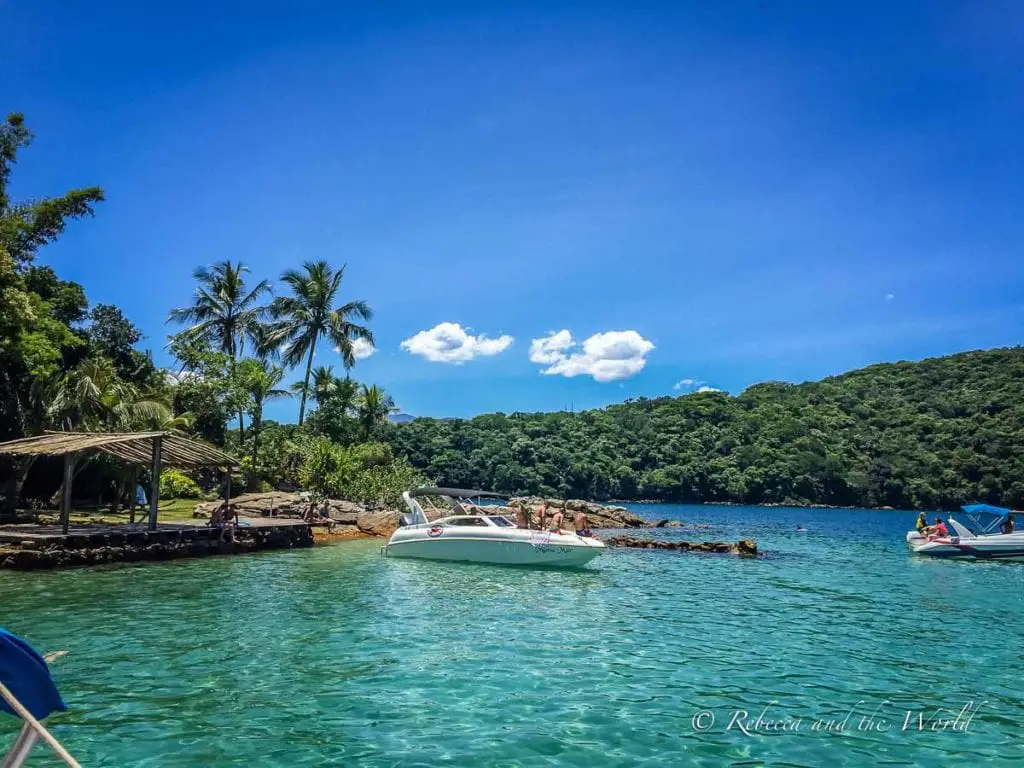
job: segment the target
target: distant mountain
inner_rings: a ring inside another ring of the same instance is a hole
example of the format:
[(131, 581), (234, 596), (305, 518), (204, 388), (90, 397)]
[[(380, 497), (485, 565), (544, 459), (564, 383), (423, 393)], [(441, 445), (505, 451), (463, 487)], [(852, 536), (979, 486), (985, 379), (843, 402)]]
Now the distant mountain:
[(389, 422), (397, 424), (404, 424), (413, 421), (415, 417), (409, 414), (403, 413), (398, 413), (389, 415)]

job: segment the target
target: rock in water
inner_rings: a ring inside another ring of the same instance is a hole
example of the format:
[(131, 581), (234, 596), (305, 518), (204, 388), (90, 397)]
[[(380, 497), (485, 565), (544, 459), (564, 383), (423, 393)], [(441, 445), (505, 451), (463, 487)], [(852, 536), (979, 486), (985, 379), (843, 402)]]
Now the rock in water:
[(358, 515), (356, 523), (360, 531), (375, 536), (388, 537), (398, 528), (399, 516), (398, 512), (394, 510), (383, 510), (381, 511), (364, 511)]
[(737, 542), (734, 549), (735, 553), (742, 556), (757, 556), (759, 552), (755, 540), (745, 539)]
[(606, 545), (612, 547), (625, 547), (674, 551), (714, 553), (729, 553), (744, 556), (758, 556), (758, 551), (756, 542), (752, 540), (742, 540), (734, 544), (723, 542), (709, 542), (669, 541), (645, 538), (640, 538), (622, 535), (610, 537), (603, 540)]

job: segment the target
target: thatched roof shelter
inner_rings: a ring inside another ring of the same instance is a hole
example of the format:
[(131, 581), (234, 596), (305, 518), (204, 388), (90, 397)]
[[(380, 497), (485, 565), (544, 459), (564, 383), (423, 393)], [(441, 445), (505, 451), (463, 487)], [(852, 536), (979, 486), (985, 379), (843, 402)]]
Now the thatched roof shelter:
[(94, 451), (106, 453), (124, 461), (151, 469), (151, 483), (149, 528), (155, 531), (159, 493), (159, 476), (162, 465), (179, 469), (220, 468), (229, 471), (240, 466), (240, 462), (226, 453), (204, 443), (167, 432), (101, 433), (77, 432), (48, 432), (42, 435), (0, 443), (0, 455), (27, 456), (63, 456), (65, 460), (61, 512), (62, 525), (67, 533), (74, 460), (79, 453)]
[(180, 469), (194, 469), (204, 467), (240, 467), (239, 461), (227, 454), (206, 444), (167, 432), (107, 433), (63, 432), (49, 432), (42, 435), (0, 443), (0, 454), (19, 455), (56, 456), (91, 450), (98, 450), (128, 462), (149, 466), (152, 460), (152, 445), (156, 437), (161, 439), (161, 464)]

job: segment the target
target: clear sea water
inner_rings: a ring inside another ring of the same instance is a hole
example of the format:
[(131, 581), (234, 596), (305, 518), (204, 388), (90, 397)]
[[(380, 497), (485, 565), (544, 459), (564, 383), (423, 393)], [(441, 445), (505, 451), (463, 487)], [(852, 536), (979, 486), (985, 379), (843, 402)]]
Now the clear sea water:
[[(563, 572), (383, 559), (376, 541), (354, 541), (302, 551), (47, 573), (0, 572), (0, 623), (46, 651), (68, 650), (52, 667), (72, 711), (50, 718), (53, 729), (85, 766), (688, 766), (1024, 765), (1024, 565), (929, 561), (908, 555), (903, 539), (915, 515), (903, 512), (635, 505), (646, 515), (713, 524), (713, 531), (659, 531), (659, 535), (728, 540), (752, 536), (768, 554), (759, 559), (614, 549), (583, 571)], [(0, 744), (8, 743), (17, 725), (0, 715)], [(47, 753), (32, 764), (54, 764)], [(771, 730), (787, 718), (790, 730)]]

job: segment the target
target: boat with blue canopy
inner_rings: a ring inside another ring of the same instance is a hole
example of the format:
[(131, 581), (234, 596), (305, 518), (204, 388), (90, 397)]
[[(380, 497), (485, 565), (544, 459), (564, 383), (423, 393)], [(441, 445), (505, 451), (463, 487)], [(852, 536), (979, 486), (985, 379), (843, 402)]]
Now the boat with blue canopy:
[(952, 514), (947, 518), (950, 529), (945, 536), (929, 530), (908, 532), (906, 539), (911, 551), (917, 554), (934, 557), (995, 560), (1024, 560), (1024, 532), (1015, 530), (1015, 510), (986, 504), (963, 505), (955, 520)]

